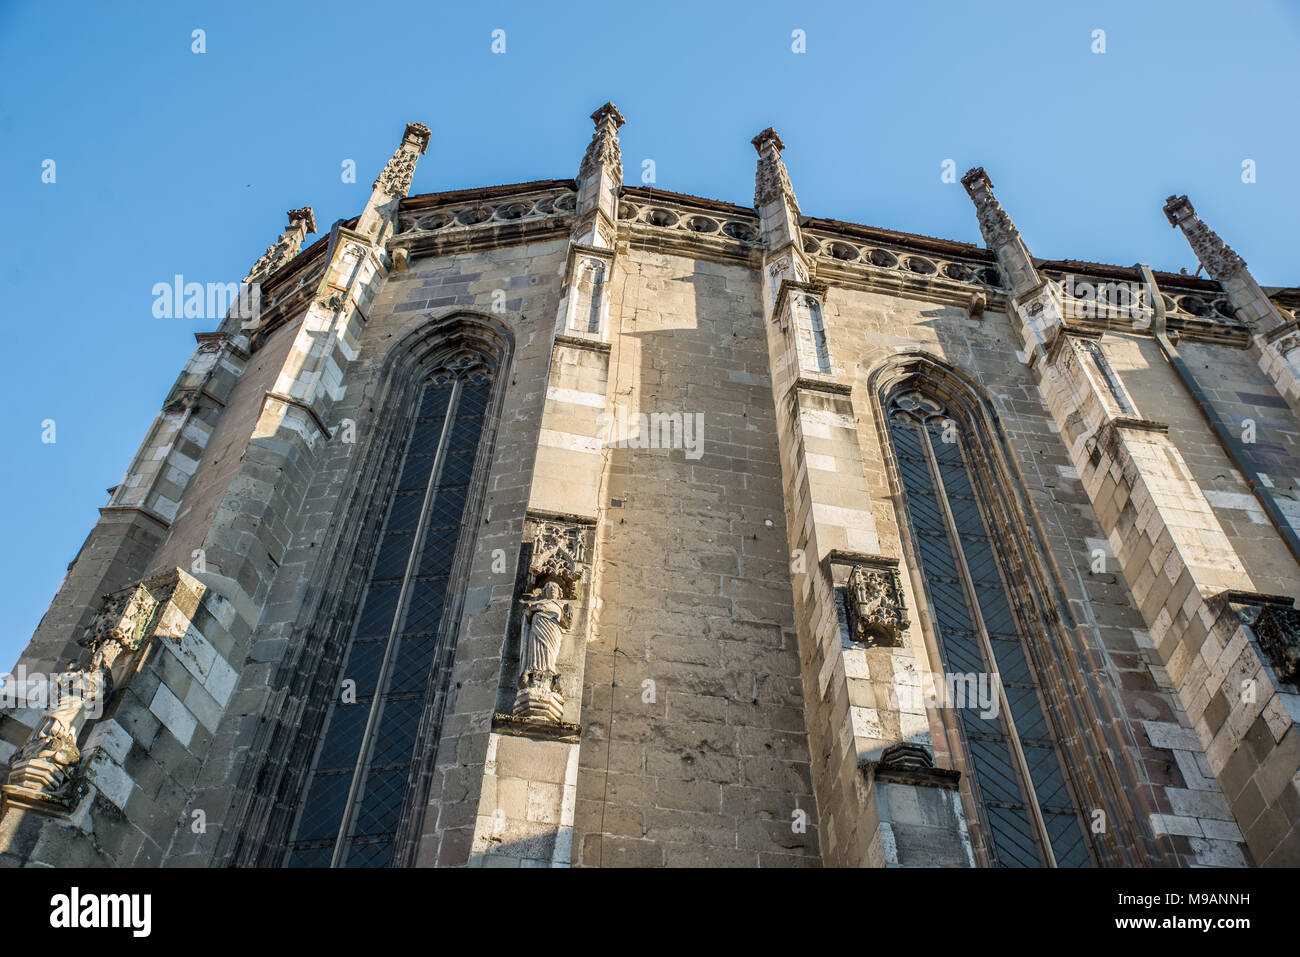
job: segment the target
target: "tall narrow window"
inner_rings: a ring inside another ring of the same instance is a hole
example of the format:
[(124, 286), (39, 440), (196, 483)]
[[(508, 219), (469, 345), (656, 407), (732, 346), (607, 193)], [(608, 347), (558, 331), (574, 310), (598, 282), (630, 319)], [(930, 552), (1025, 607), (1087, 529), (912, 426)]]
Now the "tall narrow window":
[(605, 264), (597, 259), (585, 259), (578, 265), (578, 273), (570, 322), (570, 329), (592, 335), (599, 335), (601, 331), (601, 323), (603, 292), (605, 281)]
[(590, 304), (588, 310), (587, 332), (594, 335), (600, 333), (600, 321), (602, 305), (604, 278), (604, 264), (596, 263), (591, 266), (591, 277)]
[(906, 504), (944, 670), (948, 675), (992, 675), (996, 709), (987, 708), (989, 701), (952, 701), (965, 744), (973, 790), (985, 821), (990, 859), (999, 866), (1092, 866), (1082, 819), (1066, 782), (1053, 733), (1045, 714), (1020, 623), (1010, 601), (1002, 547), (984, 517), (987, 508), (968, 445), (971, 433), (941, 403), (917, 391), (905, 391), (888, 404), (889, 425), (905, 492)]
[(821, 373), (832, 373), (829, 349), (821, 307), (816, 298), (810, 296), (805, 300), (809, 311), (810, 323), (817, 371)]
[(401, 812), (417, 761), (414, 749), (421, 718), (435, 687), (436, 662), (449, 581), (492, 387), (492, 369), (482, 354), (464, 348), (444, 358), (426, 379), (343, 666), (339, 696), (331, 707), (285, 861), (290, 866), (384, 867), (391, 862)]

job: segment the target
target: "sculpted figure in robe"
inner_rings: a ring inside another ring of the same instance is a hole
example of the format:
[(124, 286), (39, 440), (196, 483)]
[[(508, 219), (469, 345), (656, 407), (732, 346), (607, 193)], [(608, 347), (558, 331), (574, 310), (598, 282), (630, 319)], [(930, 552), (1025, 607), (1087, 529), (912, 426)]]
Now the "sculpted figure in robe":
[(563, 590), (557, 582), (548, 579), (533, 595), (520, 599), (524, 612), (521, 634), (521, 659), (519, 683), (514, 709), (514, 715), (559, 722), (562, 714), (563, 698), (559, 691), (557, 660), (564, 629), (569, 624), (569, 603), (563, 600)]

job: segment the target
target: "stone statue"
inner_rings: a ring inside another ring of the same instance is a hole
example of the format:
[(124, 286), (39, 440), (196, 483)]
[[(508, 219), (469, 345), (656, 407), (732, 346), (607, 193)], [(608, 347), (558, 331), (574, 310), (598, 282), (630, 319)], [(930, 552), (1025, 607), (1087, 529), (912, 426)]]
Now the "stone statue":
[(518, 689), (513, 712), (517, 716), (560, 722), (564, 699), (559, 691), (558, 654), (564, 630), (570, 624), (570, 603), (564, 600), (563, 588), (556, 580), (548, 579), (529, 596), (520, 599), (524, 614), (521, 630), (521, 662)]
[(97, 707), (106, 693), (109, 683), (107, 671), (84, 670), (66, 673), (58, 682), (54, 703), (43, 714), (41, 723), (21, 749), (11, 758), (9, 775), (3, 790), (7, 798), (19, 798), (29, 806), (47, 803), (61, 808), (71, 805), (75, 774), (82, 754), (77, 744), (78, 730), (87, 713), (98, 713)]

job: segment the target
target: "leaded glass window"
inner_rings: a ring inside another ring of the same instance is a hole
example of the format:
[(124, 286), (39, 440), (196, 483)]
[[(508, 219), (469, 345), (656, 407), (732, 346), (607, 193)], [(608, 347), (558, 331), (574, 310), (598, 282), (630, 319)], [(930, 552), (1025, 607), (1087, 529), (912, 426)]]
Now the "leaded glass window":
[(1054, 733), (1046, 717), (1022, 630), (1026, 626), (1014, 613), (1000, 545), (985, 516), (986, 507), (970, 448), (971, 432), (939, 402), (921, 392), (911, 391), (895, 396), (889, 404), (889, 425), (943, 669), (950, 675), (991, 675), (997, 698), (996, 716), (977, 701), (951, 701), (964, 742), (972, 785), (985, 825), (990, 859), (998, 866), (1092, 866), (1082, 819), (1064, 775)]
[(445, 358), (425, 382), (385, 516), (376, 552), (340, 675), (339, 694), (330, 709), (304, 795), (286, 863), (290, 866), (384, 867), (390, 865), (401, 814), (417, 761), (414, 749), (426, 703), (436, 689), (436, 664), (451, 573), (492, 390), (492, 369), (482, 355), (462, 349)]

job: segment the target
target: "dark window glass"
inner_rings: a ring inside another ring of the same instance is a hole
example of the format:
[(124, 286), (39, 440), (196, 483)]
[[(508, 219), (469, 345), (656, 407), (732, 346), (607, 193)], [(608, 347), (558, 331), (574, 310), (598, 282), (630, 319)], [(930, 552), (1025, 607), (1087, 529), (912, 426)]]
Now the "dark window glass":
[(998, 704), (996, 717), (984, 715), (978, 702), (956, 702), (958, 714), (979, 799), (989, 824), (989, 843), (998, 865), (1036, 867), (1049, 863), (1043, 847), (1047, 842), (1057, 866), (1092, 866), (1080, 818), (1068, 788), (1000, 570), (996, 550), (983, 517), (964, 449), (965, 432), (937, 403), (911, 392), (891, 405), (891, 433), (945, 671), (950, 674), (999, 674), (1007, 705)]
[(481, 357), (461, 352), (426, 384), (406, 447), (341, 676), (339, 698), (331, 707), (285, 863), (300, 867), (383, 867), (389, 864), (415, 757), (413, 752), (431, 682), (451, 565), (457, 545), (492, 384)]

